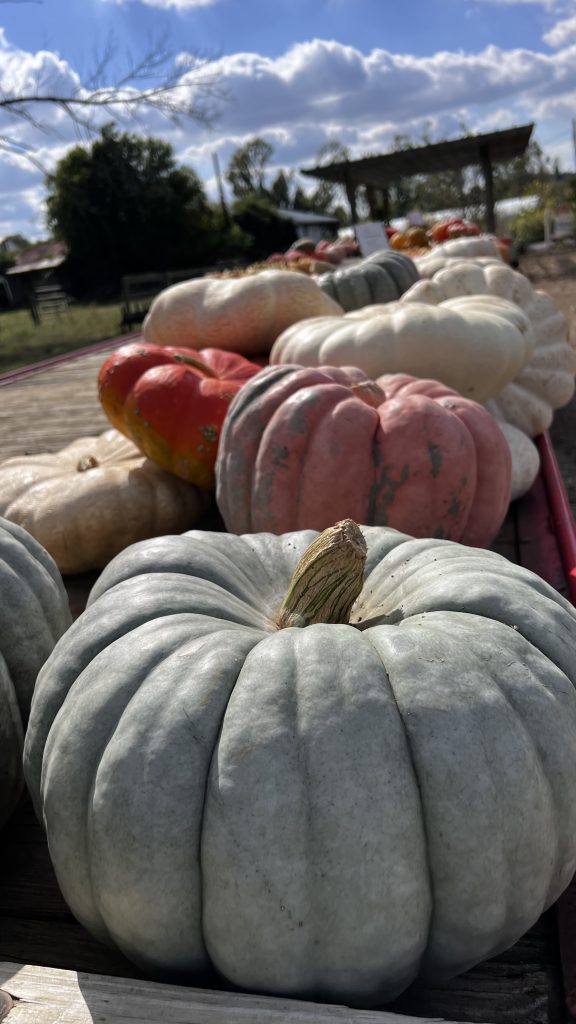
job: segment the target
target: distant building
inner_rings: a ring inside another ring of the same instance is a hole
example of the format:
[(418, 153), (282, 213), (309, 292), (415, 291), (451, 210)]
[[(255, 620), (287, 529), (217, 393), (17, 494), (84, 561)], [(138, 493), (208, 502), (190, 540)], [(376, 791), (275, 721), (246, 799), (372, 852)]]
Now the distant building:
[(21, 305), (31, 300), (35, 291), (39, 287), (56, 283), (61, 284), (59, 272), (66, 260), (68, 253), (65, 243), (57, 241), (37, 242), (31, 246), (28, 242), (26, 248), (17, 253), (14, 265), (7, 270), (5, 276), (8, 282), (14, 305)]
[(336, 237), (340, 223), (338, 218), (307, 211), (301, 211), (279, 208), (275, 212), (280, 216), (290, 220), (294, 227), (298, 238), (309, 238), (315, 242)]

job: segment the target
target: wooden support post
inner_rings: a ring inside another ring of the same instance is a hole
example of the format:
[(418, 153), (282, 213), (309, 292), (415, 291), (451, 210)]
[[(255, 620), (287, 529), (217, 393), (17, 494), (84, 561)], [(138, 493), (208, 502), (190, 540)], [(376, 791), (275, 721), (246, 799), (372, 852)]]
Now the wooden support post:
[(345, 187), (346, 193), (350, 207), (351, 219), (351, 223), (354, 224), (357, 222), (357, 211), (356, 196), (357, 186), (352, 180), (347, 169), (346, 168), (345, 181)]
[(495, 233), (496, 228), (494, 204), (493, 177), (492, 165), (489, 147), (483, 145), (480, 149), (481, 166), (483, 174), (485, 186), (485, 211), (486, 229), (488, 233)]
[(368, 204), (371, 220), (378, 220), (378, 203), (376, 190), (373, 185), (366, 185), (365, 189), (366, 199)]
[(389, 226), (390, 220), (390, 203), (389, 192), (388, 188), (381, 188), (382, 206), (382, 219), (387, 226)]

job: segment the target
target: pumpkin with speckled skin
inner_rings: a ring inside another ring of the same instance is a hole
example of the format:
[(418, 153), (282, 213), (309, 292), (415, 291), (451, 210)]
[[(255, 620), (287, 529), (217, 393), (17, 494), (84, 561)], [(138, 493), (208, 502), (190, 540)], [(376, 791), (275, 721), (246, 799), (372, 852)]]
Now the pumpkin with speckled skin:
[(99, 372), (98, 383), (100, 401), (111, 423), (135, 443), (142, 453), (162, 468), (201, 488), (214, 490), (214, 467), (222, 422), (232, 398), (247, 380), (259, 372), (260, 366), (247, 360), (237, 353), (208, 348), (197, 351), (183, 347), (168, 347), (136, 342), (120, 347), (106, 359)]
[(37, 674), (57, 642), (72, 622), (67, 595), (59, 572), (53, 560), (40, 544), (23, 528), (0, 517), (0, 593), (2, 604), (2, 628), (0, 632), (0, 827), (8, 819), (17, 802), (23, 786), (22, 755), (24, 733)]
[(279, 366), (266, 368), (234, 398), (224, 424), (216, 467), (216, 500), (228, 530), (235, 533), (262, 532), (281, 533), (302, 528), (323, 529), (335, 520), (349, 517), (360, 523), (391, 526), (417, 536), (435, 536), (476, 545), (489, 545), (506, 516), (511, 490), (511, 461), (508, 446), (497, 424), (486, 410), (436, 381), (422, 380), (400, 375), (383, 376), (375, 383), (355, 368)]

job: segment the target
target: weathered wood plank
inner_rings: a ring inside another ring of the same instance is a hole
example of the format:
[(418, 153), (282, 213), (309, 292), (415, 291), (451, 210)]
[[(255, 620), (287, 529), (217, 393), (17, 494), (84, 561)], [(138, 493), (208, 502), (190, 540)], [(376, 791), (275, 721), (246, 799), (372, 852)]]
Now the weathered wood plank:
[(109, 349), (82, 356), (21, 377), (0, 388), (0, 461), (18, 455), (59, 450), (76, 438), (99, 433), (109, 428), (110, 424), (101, 408), (97, 392), (98, 371), (108, 352), (119, 346), (117, 340)]
[[(63, 900), (55, 878), (43, 832), (36, 820), (29, 800), (24, 798), (6, 829), (0, 849), (0, 959), (25, 964), (33, 964), (133, 979), (143, 978), (141, 972), (120, 954), (96, 941), (74, 919)], [(562, 1024), (562, 993), (554, 914), (549, 911), (519, 943), (501, 955), (442, 985), (413, 987), (388, 1009), (392, 1012), (418, 1017), (437, 1017), (473, 1023), (491, 1021), (495, 1024)], [(209, 988), (218, 989), (216, 979), (205, 979)]]
[(0, 963), (0, 990), (4, 992), (9, 1008), (4, 1020), (9, 1024), (53, 1024), (57, 1021), (64, 1021), (68, 1024), (92, 1024), (96, 1021), (106, 1024), (129, 1022), (176, 1024), (338, 1024), (424, 1024), (433, 1020), (399, 1015), (387, 1012), (359, 1010), (346, 1007), (263, 996), (198, 989), (162, 984), (56, 970), (28, 965), (15, 970), (13, 964)]

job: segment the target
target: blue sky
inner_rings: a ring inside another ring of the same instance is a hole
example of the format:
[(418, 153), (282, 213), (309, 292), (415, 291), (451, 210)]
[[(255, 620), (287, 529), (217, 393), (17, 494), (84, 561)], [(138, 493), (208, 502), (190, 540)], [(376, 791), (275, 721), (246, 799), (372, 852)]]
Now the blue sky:
[[(128, 50), (136, 55), (162, 36), (179, 59), (183, 95), (189, 95), (195, 81), (182, 55), (202, 54), (230, 97), (220, 107), (218, 121), (210, 131), (191, 121), (176, 127), (153, 114), (142, 122), (140, 131), (165, 138), (173, 146), (178, 162), (191, 164), (204, 180), (209, 195), (214, 198), (213, 153), (217, 153), (223, 171), (235, 149), (257, 134), (274, 146), (272, 169), (313, 165), (321, 144), (335, 138), (348, 146), (354, 156), (386, 151), (398, 132), (418, 140), (426, 130), (434, 140), (458, 136), (463, 122), (473, 131), (491, 131), (534, 120), (537, 140), (567, 171), (576, 168), (570, 121), (576, 114), (576, 0), (266, 0), (75, 0), (0, 0), (0, 92), (29, 91), (39, 78), (43, 89), (82, 89), (107, 39), (115, 37), (118, 71)], [(43, 175), (36, 165), (13, 149), (0, 149), (0, 237), (19, 232), (32, 239), (46, 236)], [(0, 111), (0, 137), (29, 149), (43, 168), (50, 171), (69, 146), (78, 143), (78, 134), (62, 114), (39, 105), (33, 111), (47, 129), (45, 133)]]

